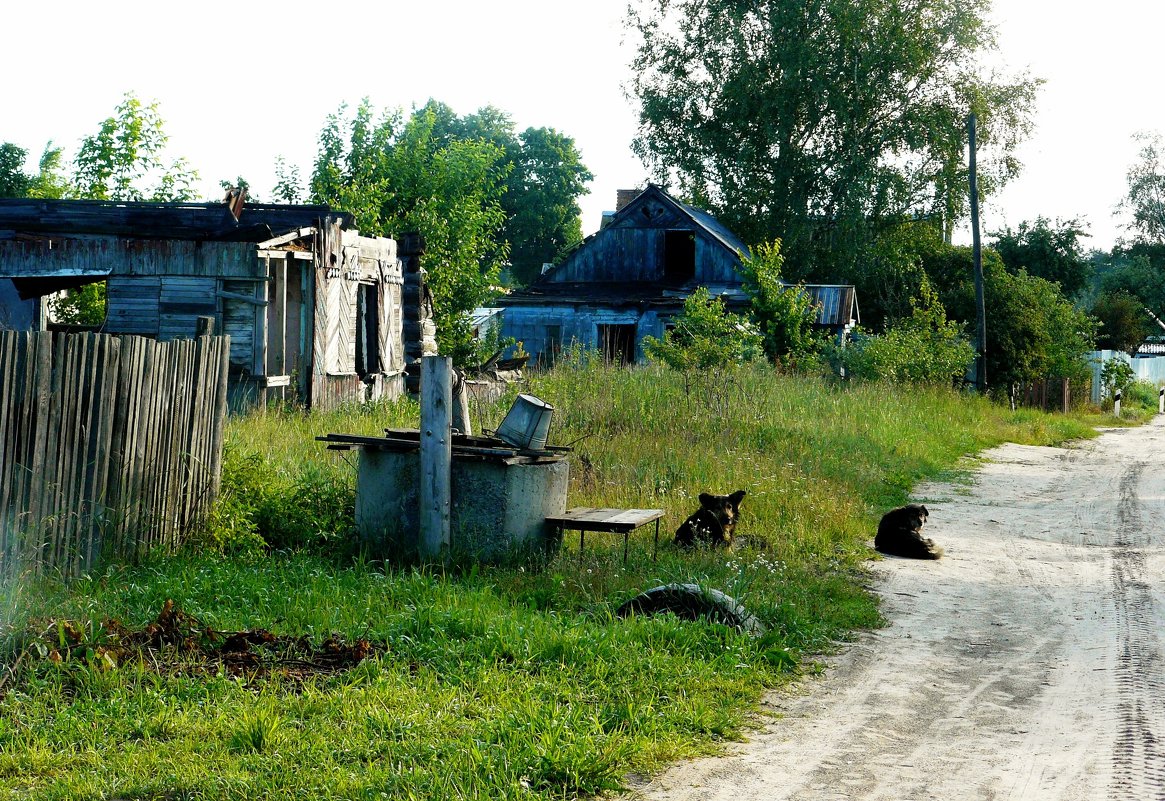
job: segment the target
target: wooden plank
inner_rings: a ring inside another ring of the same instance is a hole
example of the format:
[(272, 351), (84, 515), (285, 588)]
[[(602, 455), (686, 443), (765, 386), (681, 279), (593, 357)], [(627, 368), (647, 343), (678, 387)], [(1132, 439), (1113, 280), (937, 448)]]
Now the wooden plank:
[[(32, 477), (30, 468), (35, 440), (35, 416), (38, 354), (38, 335), (30, 332), (22, 334), (18, 347), (18, 358), (23, 368), (18, 407), (18, 415), (14, 418), (16, 441), (14, 503), (15, 523), (22, 547), (24, 544), (24, 534), (29, 524), (29, 512)], [(23, 559), (24, 553), (17, 557)]]
[(625, 533), (662, 517), (666, 511), (661, 509), (624, 509), (579, 507), (568, 510), (564, 515), (546, 517), (548, 522), (566, 529), (597, 531), (607, 531), (615, 533)]
[(212, 502), (217, 498), (221, 484), (221, 470), (224, 441), (227, 400), (229, 366), (230, 338), (226, 336), (217, 339), (217, 348), (219, 352), (219, 366), (218, 385), (215, 395), (211, 460), (213, 470), (210, 495), (207, 502)]
[(101, 393), (98, 399), (100, 415), (94, 422), (94, 473), (92, 514), (87, 532), (86, 552), (86, 564), (91, 567), (95, 564), (103, 546), (107, 512), (109, 508), (110, 478), (114, 466), (112, 457), (114, 450), (112, 440), (120, 393), (118, 383), (121, 374), (120, 367), (122, 343), (118, 338), (103, 336), (104, 350), (101, 374)]
[(451, 412), (452, 360), (448, 357), (429, 357), (421, 362), (422, 377), (420, 463), (420, 555), (424, 558), (434, 558), (451, 545)]
[(18, 358), (21, 334), (11, 331), (0, 331), (0, 570), (6, 570), (13, 565), (16, 534), (14, 510), (9, 505), (13, 499), (14, 483), (18, 478), (16, 472), (17, 435), (15, 421), (17, 417), (18, 387), (22, 367)]
[(80, 388), (85, 372), (85, 334), (59, 336), (64, 356), (63, 362), (56, 365), (60, 391), (55, 393), (54, 403), (59, 413), (59, 421), (56, 425), (58, 440), (52, 455), (57, 467), (54, 491), (52, 535), (55, 553), (52, 565), (71, 576), (75, 567), (70, 549), (74, 510), (71, 503), (77, 462), (79, 458), (77, 440), (79, 436)]
[[(267, 307), (269, 302), (244, 295), (238, 293), (220, 290), (216, 293), (217, 297), (238, 301), (259, 307)], [(263, 286), (261, 283), (259, 286)]]

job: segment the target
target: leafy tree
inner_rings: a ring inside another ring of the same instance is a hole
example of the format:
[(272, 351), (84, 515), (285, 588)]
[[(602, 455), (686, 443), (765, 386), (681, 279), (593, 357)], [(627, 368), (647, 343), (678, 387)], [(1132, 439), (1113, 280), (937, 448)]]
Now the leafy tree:
[(14, 144), (5, 142), (0, 144), (0, 198), (34, 197), (39, 198), (57, 198), (64, 197), (71, 191), (67, 181), (62, 174), (62, 149), (53, 147), (51, 142), (48, 143), (38, 163), (38, 171), (35, 175), (24, 172), (28, 154), (27, 150)]
[(184, 158), (165, 161), (164, 152), (168, 139), (156, 100), (145, 105), (132, 93), (127, 93), (112, 116), (101, 122), (98, 132), (83, 139), (74, 161), (74, 180), (77, 197), (101, 200), (142, 200), (165, 201), (187, 200), (195, 198), (194, 183), (197, 177)]
[(499, 236), (505, 218), (499, 202), (505, 174), (502, 150), (484, 141), (444, 137), (438, 127), (441, 110), (427, 106), (417, 110), (404, 122), (399, 112), (385, 114), (377, 121), (370, 103), (364, 100), (350, 119), (345, 119), (344, 109), (330, 116), (320, 136), (320, 147), (312, 180), (312, 199), (352, 212), (361, 231), (379, 236), (418, 231), (424, 238), (427, 248), (422, 260), (434, 298), (434, 309), (441, 352), (463, 365), (477, 357), (468, 312), (491, 296), (508, 249)]
[(0, 143), (0, 198), (19, 198), (28, 196), (32, 181), (31, 177), (24, 172), (24, 167), (27, 157), (27, 150), (9, 142)]
[(1140, 241), (1165, 245), (1165, 167), (1162, 163), (1162, 140), (1159, 134), (1141, 132), (1133, 137), (1142, 144), (1137, 160), (1129, 169), (1127, 175), (1128, 189), (1120, 207), (1132, 214), (1132, 221), (1129, 227)]
[(1123, 289), (1102, 294), (1091, 309), (1091, 315), (1099, 321), (1100, 326), (1097, 338), (1097, 348), (1123, 351), (1133, 355), (1141, 344), (1157, 328), (1146, 312), (1144, 302)]
[(1106, 391), (1105, 394), (1110, 397), (1114, 396), (1116, 391), (1124, 391), (1136, 381), (1136, 375), (1131, 366), (1126, 361), (1114, 357), (1104, 362), (1101, 373), (1101, 382)]
[(748, 319), (727, 311), (721, 299), (711, 297), (707, 288), (700, 287), (685, 299), (682, 313), (674, 319), (674, 327), (666, 332), (662, 340), (650, 336), (644, 338), (643, 347), (648, 357), (679, 371), (718, 370), (730, 365), (755, 361), (764, 355), (761, 334)]
[(540, 275), (542, 263), (552, 262), (582, 241), (581, 210), (577, 201), (586, 191), (586, 184), (594, 178), (582, 161), (573, 139), (550, 128), (531, 128), (519, 134), (520, 146), (507, 181), (508, 190), (502, 201), (508, 217), (505, 229), (506, 240), (511, 243), (510, 258), (513, 279), (520, 284), (528, 284)]
[(911, 299), (912, 314), (892, 325), (881, 335), (857, 336), (851, 344), (838, 352), (839, 361), (845, 367), (847, 376), (862, 379), (879, 379), (902, 383), (946, 385), (964, 376), (975, 355), (974, 349), (963, 335), (959, 324), (948, 319), (936, 292), (925, 276), (920, 286), (920, 297)]
[(104, 323), (106, 316), (106, 297), (107, 287), (105, 281), (99, 281), (68, 290), (51, 298), (49, 304), (53, 319), (64, 324), (87, 326), (99, 326)]
[(1100, 295), (1123, 291), (1138, 298), (1143, 305), (1159, 317), (1165, 319), (1165, 244), (1154, 244), (1142, 242), (1115, 246), (1111, 253), (1098, 256), (1094, 268), (1098, 278), (1095, 291), (1098, 299)]
[(753, 318), (762, 334), (765, 353), (777, 365), (792, 367), (801, 359), (813, 356), (819, 352), (823, 344), (813, 328), (817, 312), (810, 296), (796, 287), (789, 287), (780, 280), (783, 262), (780, 240), (756, 245), (751, 256), (742, 260), (743, 289), (751, 301)]
[(1091, 264), (1081, 248), (1080, 240), (1088, 236), (1085, 226), (1076, 219), (1052, 222), (1039, 216), (1034, 222), (1021, 222), (1015, 232), (1009, 227), (996, 234), (993, 246), (1001, 257), (1006, 268), (1014, 274), (1024, 269), (1027, 273), (1060, 284), (1065, 297), (1074, 298), (1087, 286)]
[(940, 227), (931, 220), (904, 220), (897, 224), (884, 227), (872, 241), (864, 259), (850, 274), (860, 302), (864, 327), (871, 331), (881, 331), (898, 320), (913, 316), (915, 305), (922, 297), (922, 285), (928, 279), (923, 265), (926, 256), (946, 247)]
[(673, 185), (749, 241), (782, 237), (789, 276), (839, 277), (848, 273), (881, 223), (919, 212), (936, 218), (947, 233), (965, 212), (966, 112), (976, 112), (985, 157), (980, 164), (980, 188), (987, 196), (1019, 171), (1013, 148), (1030, 131), (1032, 105), (1039, 82), (1024, 76), (1006, 80), (980, 74), (979, 58), (996, 47), (985, 1), (919, 0), (640, 0), (627, 22), (638, 40), (630, 91), (640, 104), (638, 135), (633, 147), (662, 184)]
[(273, 192), (273, 196), (276, 201), (289, 204), (297, 204), (302, 202), (303, 194), (302, 181), (298, 167), (287, 162), (282, 156), (277, 156), (275, 162), (276, 183)]
[[(984, 285), (987, 316), (987, 373), (990, 386), (1007, 388), (1047, 377), (1079, 378), (1087, 369), (1087, 355), (1093, 350), (1096, 328), (1095, 321), (1064, 298), (1057, 285), (1022, 271), (1013, 274), (1007, 270), (998, 254), (989, 248), (983, 252)], [(970, 247), (945, 246), (924, 256), (924, 268), (939, 291), (939, 296), (950, 317), (966, 325), (973, 325), (976, 318)]]
[(516, 284), (528, 284), (540, 275), (542, 264), (552, 261), (582, 240), (581, 213), (577, 201), (586, 191), (586, 185), (594, 177), (582, 162), (573, 139), (550, 128), (529, 128), (517, 135), (511, 117), (495, 107), (487, 106), (460, 119), (447, 105), (430, 100), (427, 106), (435, 115), (434, 133), (446, 142), (456, 139), (479, 140), (490, 143), (501, 149), (507, 173), (501, 204), (506, 216), (503, 237), (509, 245), (510, 276)]

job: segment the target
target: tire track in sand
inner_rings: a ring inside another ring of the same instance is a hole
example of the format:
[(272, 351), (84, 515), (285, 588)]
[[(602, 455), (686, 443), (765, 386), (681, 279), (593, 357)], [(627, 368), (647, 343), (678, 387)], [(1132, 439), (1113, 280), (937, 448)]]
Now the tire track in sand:
[(1145, 463), (1137, 462), (1126, 468), (1120, 484), (1113, 557), (1111, 564), (1111, 599), (1114, 607), (1117, 635), (1115, 667), (1117, 731), (1112, 760), (1112, 796), (1133, 799), (1165, 799), (1165, 753), (1160, 738), (1165, 732), (1161, 717), (1161, 702), (1165, 694), (1165, 683), (1160, 676), (1163, 662), (1161, 645), (1156, 635), (1155, 606), (1150, 585), (1147, 580), (1145, 548), (1150, 545), (1151, 538), (1144, 522), (1138, 490)]

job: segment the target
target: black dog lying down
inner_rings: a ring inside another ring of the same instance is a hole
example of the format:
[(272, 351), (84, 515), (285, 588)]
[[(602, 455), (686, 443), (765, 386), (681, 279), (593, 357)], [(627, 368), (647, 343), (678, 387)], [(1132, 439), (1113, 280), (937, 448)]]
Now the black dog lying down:
[(874, 544), (876, 550), (882, 553), (910, 558), (925, 559), (939, 559), (943, 553), (943, 549), (935, 544), (932, 540), (921, 535), (921, 530), (928, 517), (928, 510), (923, 504), (910, 504), (890, 511), (881, 518)]
[(699, 496), (701, 508), (687, 518), (676, 531), (674, 543), (683, 547), (692, 547), (698, 543), (716, 546), (728, 546), (732, 545), (734, 529), (739, 515), (739, 506), (746, 494), (746, 490), (739, 490), (729, 495), (714, 495), (702, 492)]

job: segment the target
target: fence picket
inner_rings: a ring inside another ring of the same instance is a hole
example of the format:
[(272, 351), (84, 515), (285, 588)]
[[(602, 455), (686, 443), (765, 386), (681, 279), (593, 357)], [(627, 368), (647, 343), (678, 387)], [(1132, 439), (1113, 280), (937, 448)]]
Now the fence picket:
[(137, 337), (0, 331), (0, 569), (31, 567), (74, 574), (93, 566), (106, 549), (123, 558), (136, 559), (157, 545), (174, 546), (198, 523), (215, 498), (219, 481), (229, 337), (159, 343)]

